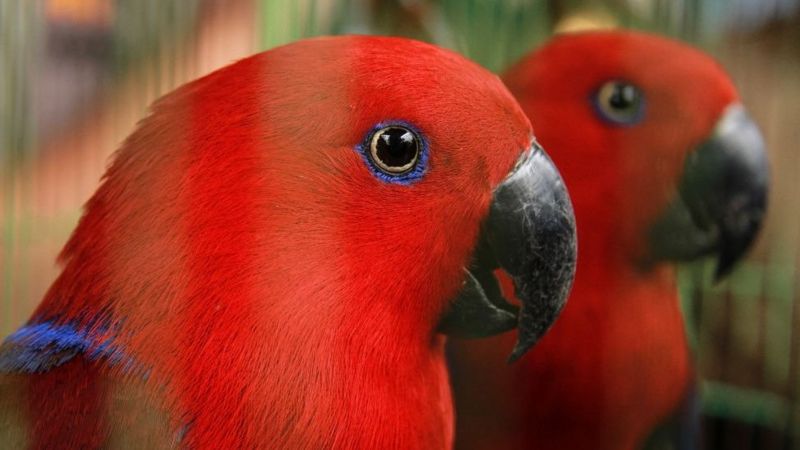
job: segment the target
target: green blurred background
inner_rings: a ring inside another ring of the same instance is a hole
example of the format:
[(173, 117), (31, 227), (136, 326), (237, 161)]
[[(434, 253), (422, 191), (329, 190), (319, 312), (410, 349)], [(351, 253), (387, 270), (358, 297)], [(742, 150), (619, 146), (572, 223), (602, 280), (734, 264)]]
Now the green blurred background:
[(79, 218), (80, 208), (96, 187), (111, 154), (144, 113), (149, 102), (182, 83), (249, 54), (307, 36), (323, 34), (366, 33), (409, 36), (452, 48), (498, 72), (556, 32), (614, 26), (651, 30), (691, 42), (717, 57), (732, 75), (750, 111), (763, 129), (769, 149), (773, 181), (770, 209), (766, 225), (753, 252), (728, 281), (713, 286), (709, 264), (701, 263), (682, 268), (682, 289), (689, 333), (703, 380), (703, 407), (707, 424), (706, 440), (710, 448), (739, 449), (800, 449), (800, 345), (797, 283), (800, 252), (800, 193), (797, 148), (800, 137), (800, 0), (180, 0), (0, 0), (0, 278), (0, 334), (6, 335), (25, 321), (57, 273), (55, 257)]

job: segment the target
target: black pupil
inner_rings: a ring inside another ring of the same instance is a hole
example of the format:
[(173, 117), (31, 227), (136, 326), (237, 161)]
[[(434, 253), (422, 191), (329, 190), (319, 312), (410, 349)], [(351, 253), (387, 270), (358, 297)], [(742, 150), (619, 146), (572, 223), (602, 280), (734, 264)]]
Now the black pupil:
[(380, 160), (384, 164), (388, 167), (401, 167), (406, 165), (413, 161), (418, 151), (416, 137), (412, 132), (406, 129), (393, 127), (382, 131), (376, 142), (376, 155)]
[(619, 110), (625, 110), (630, 108), (636, 104), (638, 97), (637, 91), (635, 87), (627, 84), (616, 84), (609, 99), (609, 105), (613, 108)]

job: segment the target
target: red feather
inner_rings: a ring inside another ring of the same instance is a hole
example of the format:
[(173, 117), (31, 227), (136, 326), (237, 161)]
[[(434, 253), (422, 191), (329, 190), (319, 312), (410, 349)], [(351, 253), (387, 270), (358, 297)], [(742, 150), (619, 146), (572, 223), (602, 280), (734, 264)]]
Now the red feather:
[[(435, 325), (459, 287), (494, 187), (504, 178), (532, 138), (529, 122), (498, 78), (453, 53), (422, 43), (393, 38), (343, 37), (306, 40), (248, 58), (185, 86), (156, 103), (152, 113), (124, 143), (61, 257), (65, 268), (33, 318), (113, 334), (113, 343), (133, 363), (101, 366), (103, 380), (153, 406), (171, 438), (190, 448), (373, 448), (422, 449), (449, 448), (452, 437), (451, 401), (443, 358), (443, 344)], [(382, 182), (369, 171), (356, 147), (376, 123), (397, 119), (413, 124), (429, 142), (429, 173), (409, 186)], [(111, 439), (140, 427), (118, 404), (109, 413), (126, 425), (111, 424)], [(77, 379), (59, 367), (68, 391), (79, 387)], [(58, 409), (60, 398), (44, 399), (35, 407)]]

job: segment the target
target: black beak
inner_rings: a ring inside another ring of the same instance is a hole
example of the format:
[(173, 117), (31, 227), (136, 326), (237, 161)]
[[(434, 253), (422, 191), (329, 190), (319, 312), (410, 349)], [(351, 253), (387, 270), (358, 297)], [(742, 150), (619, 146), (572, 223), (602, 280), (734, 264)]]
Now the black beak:
[[(475, 252), (475, 260), (467, 272), (464, 286), (440, 325), (440, 331), (454, 336), (471, 338), (490, 336), (519, 327), (518, 341), (508, 360), (515, 361), (535, 344), (554, 322), (565, 304), (574, 276), (576, 257), (576, 236), (574, 215), (566, 188), (555, 166), (535, 141), (509, 176), (495, 190), (490, 212)], [(513, 279), (517, 297), (521, 303), (521, 309), (508, 303), (502, 296), (493, 272), (497, 268), (503, 268)]]
[(652, 257), (657, 260), (687, 261), (713, 254), (717, 257), (716, 279), (728, 274), (750, 246), (759, 230), (766, 210), (768, 189), (768, 169), (764, 143), (761, 134), (742, 106), (737, 104), (728, 108), (716, 126), (711, 137), (687, 157), (682, 178), (679, 187), (679, 195), (670, 205), (665, 214), (651, 229), (650, 238)]

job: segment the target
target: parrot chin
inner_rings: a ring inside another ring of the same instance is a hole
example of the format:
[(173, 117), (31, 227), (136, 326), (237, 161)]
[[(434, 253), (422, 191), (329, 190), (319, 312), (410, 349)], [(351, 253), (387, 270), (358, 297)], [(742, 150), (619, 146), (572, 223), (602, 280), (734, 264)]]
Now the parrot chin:
[[(464, 284), (440, 323), (439, 332), (462, 338), (478, 338), (491, 336), (519, 327), (518, 340), (509, 358), (510, 363), (515, 361), (531, 348), (552, 325), (564, 306), (574, 277), (577, 247), (574, 215), (566, 188), (555, 166), (540, 146), (534, 141), (505, 180), (495, 189), (489, 213), (474, 252), (472, 265), (465, 269)], [(521, 307), (514, 306), (503, 298), (498, 282), (493, 273), (498, 268), (503, 269), (512, 279)]]
[(740, 104), (728, 106), (715, 127), (712, 135), (687, 157), (682, 178), (678, 187), (679, 193), (663, 215), (650, 229), (649, 240), (652, 260), (689, 261), (711, 255), (717, 258), (715, 277), (718, 280), (728, 274), (751, 245), (761, 226), (767, 205), (768, 183), (769, 176), (764, 141), (757, 127)]

